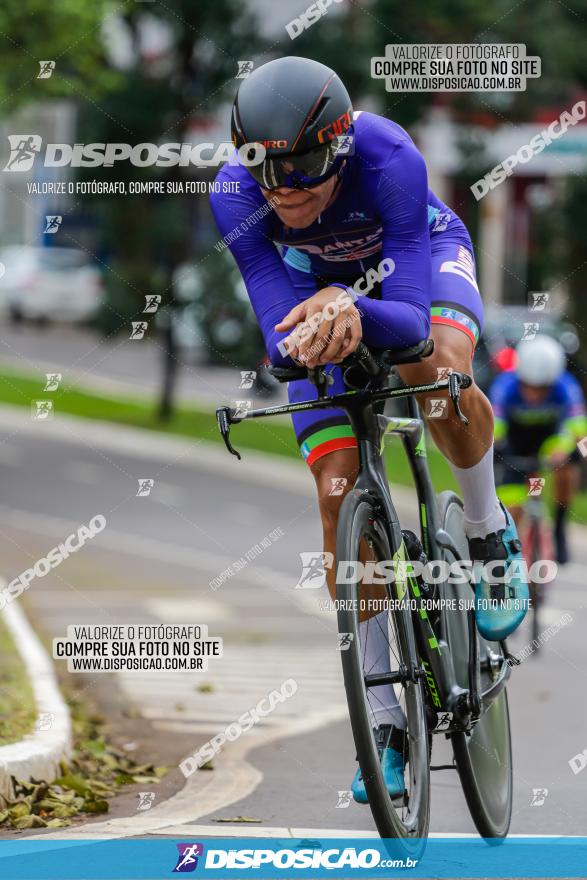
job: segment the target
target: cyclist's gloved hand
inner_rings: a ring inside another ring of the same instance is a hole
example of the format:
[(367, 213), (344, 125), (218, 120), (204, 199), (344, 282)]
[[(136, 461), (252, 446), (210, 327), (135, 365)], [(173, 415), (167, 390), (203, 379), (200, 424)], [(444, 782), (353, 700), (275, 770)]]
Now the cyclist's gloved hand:
[(275, 328), (278, 333), (296, 328), (284, 341), (292, 358), (310, 368), (330, 363), (338, 363), (355, 350), (362, 338), (362, 331), (360, 315), (349, 293), (337, 287), (326, 287), (292, 309)]

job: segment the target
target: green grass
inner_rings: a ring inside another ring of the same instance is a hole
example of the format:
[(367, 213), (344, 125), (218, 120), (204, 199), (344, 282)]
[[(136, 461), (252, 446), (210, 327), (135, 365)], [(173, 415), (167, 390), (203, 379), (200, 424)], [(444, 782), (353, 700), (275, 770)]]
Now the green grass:
[[(178, 406), (172, 418), (164, 423), (157, 418), (155, 402), (119, 397), (106, 396), (69, 386), (52, 393), (44, 392), (42, 382), (35, 378), (4, 369), (0, 374), (0, 402), (31, 408), (32, 401), (39, 399), (53, 399), (55, 412), (116, 423), (188, 438), (222, 444), (214, 413), (197, 407)], [(232, 428), (231, 440), (237, 449), (252, 449), (299, 460), (299, 451), (291, 425), (281, 420), (268, 418), (248, 421)], [(398, 484), (412, 486), (412, 479), (408, 464), (398, 438), (391, 438), (386, 447), (386, 461), (390, 480)], [(436, 489), (457, 489), (457, 485), (446, 461), (433, 444), (428, 442), (428, 459), (432, 479)], [(577, 495), (571, 514), (574, 521), (587, 524), (587, 493)]]
[[(69, 387), (51, 393), (42, 391), (43, 383), (28, 376), (2, 370), (0, 374), (0, 402), (30, 408), (34, 400), (53, 399), (55, 414), (64, 413), (91, 419), (106, 421), (209, 442), (222, 442), (218, 430), (215, 416), (213, 412), (193, 407), (177, 406), (172, 420), (162, 423), (157, 417), (155, 403), (122, 397), (103, 396), (92, 391)], [(295, 439), (290, 426), (268, 419), (263, 421), (249, 422), (234, 430), (235, 438), (241, 446), (293, 457), (299, 456)]]
[(33, 730), (37, 715), (33, 692), (25, 668), (8, 631), (0, 617), (0, 746), (18, 741)]
[[(0, 401), (29, 408), (35, 399), (53, 399), (55, 414), (62, 413), (137, 427), (173, 435), (222, 444), (214, 413), (194, 407), (177, 406), (172, 420), (163, 423), (157, 418), (155, 404), (147, 401), (102, 396), (93, 392), (70, 387), (51, 393), (43, 392), (41, 382), (30, 377), (4, 370), (0, 375)], [(243, 422), (232, 429), (231, 438), (237, 449), (251, 449), (300, 460), (299, 449), (289, 421), (269, 418)], [(412, 485), (410, 471), (399, 441), (392, 437), (387, 445), (387, 459), (391, 479), (398, 484)], [(432, 447), (429, 451), (429, 463), (435, 485), (442, 488), (457, 488), (450, 469), (436, 449)]]

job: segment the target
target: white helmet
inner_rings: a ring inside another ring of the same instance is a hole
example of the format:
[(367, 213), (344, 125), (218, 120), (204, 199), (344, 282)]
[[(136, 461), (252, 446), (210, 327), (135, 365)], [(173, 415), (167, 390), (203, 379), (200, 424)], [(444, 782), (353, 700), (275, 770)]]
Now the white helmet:
[(566, 366), (566, 357), (562, 346), (552, 337), (544, 335), (538, 335), (534, 339), (523, 341), (519, 344), (516, 350), (518, 359), (517, 368), (518, 379), (531, 386), (546, 386), (553, 385), (564, 371)]

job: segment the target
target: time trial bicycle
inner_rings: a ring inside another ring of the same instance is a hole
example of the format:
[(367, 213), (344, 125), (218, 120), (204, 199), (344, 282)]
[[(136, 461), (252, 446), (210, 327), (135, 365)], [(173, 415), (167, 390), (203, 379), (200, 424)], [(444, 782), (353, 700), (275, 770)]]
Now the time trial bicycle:
[[(347, 493), (340, 510), (335, 559), (358, 564), (368, 554), (376, 563), (405, 562), (386, 584), (390, 673), (372, 674), (364, 670), (358, 613), (367, 590), (361, 579), (338, 578), (336, 591), (339, 638), (346, 638), (349, 649), (341, 651), (344, 681), (357, 756), (374, 821), (382, 838), (398, 838), (409, 852), (429, 834), (430, 770), (457, 769), (470, 813), (481, 836), (497, 841), (507, 835), (511, 819), (513, 782), (510, 726), (506, 685), (515, 661), (504, 642), (489, 642), (477, 632), (472, 578), (435, 578), (420, 574), (443, 562), (442, 572), (469, 560), (462, 501), (451, 490), (435, 495), (427, 463), (424, 425), (414, 395), (445, 393), (462, 422), (467, 421), (459, 406), (461, 390), (471, 386), (471, 377), (457, 371), (434, 383), (403, 386), (392, 367), (415, 362), (432, 353), (432, 339), (406, 349), (374, 352), (362, 344), (341, 365), (348, 391), (329, 397), (329, 368), (272, 368), (273, 375), (282, 383), (308, 377), (317, 388), (317, 399), (242, 412), (223, 405), (216, 411), (219, 428), (228, 450), (240, 459), (230, 440), (230, 428), (241, 421), (315, 409), (342, 408), (347, 413), (357, 440), (360, 467), (353, 489)], [(407, 722), (403, 739), (406, 764), (404, 797), (392, 800), (388, 794), (380, 763), (381, 742), (374, 720), (378, 686), (392, 683)], [(420, 537), (400, 526), (384, 466), (383, 441), (386, 434), (400, 435), (416, 485)], [(455, 763), (431, 767), (432, 740), (439, 735), (450, 739)], [(382, 412), (386, 400), (407, 399), (408, 416), (387, 416)]]

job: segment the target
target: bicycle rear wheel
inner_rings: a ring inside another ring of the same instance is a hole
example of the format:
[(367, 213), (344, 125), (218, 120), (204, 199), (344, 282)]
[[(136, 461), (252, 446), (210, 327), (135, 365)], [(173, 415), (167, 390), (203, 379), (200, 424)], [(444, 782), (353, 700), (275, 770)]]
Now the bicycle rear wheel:
[[(374, 710), (377, 706), (377, 687), (366, 684), (358, 615), (363, 585), (357, 580), (350, 583), (337, 582), (338, 618), (339, 633), (351, 634), (349, 649), (341, 651), (344, 679), (354, 740), (371, 810), (381, 838), (425, 838), (428, 830), (429, 816), (429, 755), (426, 717), (422, 679), (412, 673), (419, 667), (410, 609), (403, 610), (388, 612), (388, 639), (391, 671), (404, 677), (393, 686), (407, 722), (404, 750), (407, 759), (406, 786), (403, 801), (392, 801), (387, 791), (380, 764), (373, 729)], [(356, 489), (347, 494), (341, 509), (337, 534), (337, 560), (359, 561), (361, 544), (369, 547), (370, 557), (377, 562), (392, 559), (387, 527), (379, 518), (372, 497)], [(414, 847), (406, 847), (409, 852), (417, 851)], [(410, 671), (413, 677), (407, 678), (405, 674)], [(389, 599), (393, 597), (387, 585)]]
[[(510, 723), (506, 690), (504, 689), (479, 719), (470, 736), (462, 732), (451, 735), (454, 757), (469, 810), (478, 831), (485, 838), (502, 839), (507, 835), (511, 819), (513, 782)], [(468, 688), (468, 648), (469, 642), (467, 610), (448, 610), (443, 615), (443, 633), (452, 655), (457, 683), (464, 688)], [(465, 536), (463, 506), (461, 500), (453, 492), (442, 492), (438, 498), (439, 518), (442, 527), (451, 537), (463, 560), (469, 558), (468, 544)], [(469, 601), (473, 595), (469, 584), (445, 584), (441, 586), (442, 598)], [(481, 664), (490, 657), (503, 656), (501, 644), (487, 641), (477, 634)], [(491, 681), (490, 664), (486, 671), (480, 671), (480, 690), (485, 689)], [(443, 551), (444, 558), (451, 563), (452, 555), (447, 551)]]

